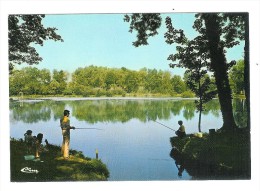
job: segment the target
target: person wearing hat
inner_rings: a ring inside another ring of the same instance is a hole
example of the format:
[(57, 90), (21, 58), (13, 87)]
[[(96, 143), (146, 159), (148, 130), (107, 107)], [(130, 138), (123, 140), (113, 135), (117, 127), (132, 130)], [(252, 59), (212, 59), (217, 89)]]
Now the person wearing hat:
[(64, 110), (64, 114), (62, 118), (60, 120), (60, 126), (62, 130), (63, 140), (61, 149), (61, 153), (64, 158), (67, 159), (69, 158), (69, 154), (70, 138), (70, 129), (75, 129), (75, 127), (71, 126), (70, 127), (70, 122), (69, 118), (70, 112), (69, 110)]

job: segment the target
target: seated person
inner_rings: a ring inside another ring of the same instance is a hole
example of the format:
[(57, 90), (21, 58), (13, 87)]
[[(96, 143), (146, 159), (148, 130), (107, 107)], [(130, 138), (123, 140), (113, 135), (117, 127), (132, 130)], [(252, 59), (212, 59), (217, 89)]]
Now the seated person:
[(182, 138), (186, 136), (185, 128), (182, 121), (180, 120), (179, 119), (178, 124), (180, 125), (179, 129), (174, 133), (180, 138)]
[(31, 130), (27, 130), (25, 134), (24, 135), (24, 140), (26, 144), (27, 150), (27, 154), (29, 154), (33, 151), (32, 150), (35, 140), (33, 136), (32, 137), (32, 132)]
[[(43, 134), (41, 133), (39, 133), (36, 138), (35, 145), (35, 151), (36, 149), (35, 157), (38, 158), (40, 157), (40, 153), (45, 152), (49, 151), (48, 150), (47, 148), (42, 145)], [(48, 146), (47, 144), (48, 142), (46, 138), (45, 143), (46, 141), (46, 146)]]

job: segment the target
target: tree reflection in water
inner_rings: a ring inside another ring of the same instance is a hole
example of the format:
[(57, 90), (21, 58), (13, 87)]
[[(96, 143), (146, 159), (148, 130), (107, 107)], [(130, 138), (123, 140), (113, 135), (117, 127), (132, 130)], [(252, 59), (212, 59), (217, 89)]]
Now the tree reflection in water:
[[(66, 101), (54, 101), (50, 100), (33, 102), (33, 101), (24, 102), (22, 105), (18, 102), (10, 101), (10, 112), (12, 121), (21, 121), (25, 123), (36, 123), (42, 121), (49, 121), (52, 117), (56, 120), (59, 119), (65, 108), (72, 108), (73, 112), (72, 113), (73, 117), (80, 121), (85, 121), (92, 124), (99, 122), (126, 122), (132, 119), (138, 119), (145, 123), (148, 119), (153, 120), (167, 120), (171, 118), (171, 116), (178, 116), (182, 113), (184, 119), (189, 120), (193, 119), (195, 116), (195, 106), (193, 100), (153, 100), (139, 99), (135, 100), (127, 99), (116, 99), (108, 100), (104, 99), (100, 100), (88, 100)], [(235, 118), (239, 126), (245, 126), (247, 117), (245, 102), (239, 100), (235, 100), (234, 103)], [(220, 109), (218, 100), (213, 100), (206, 104), (206, 108), (203, 112), (204, 116), (210, 113), (218, 118)]]
[(184, 166), (184, 162), (182, 158), (182, 156), (176, 148), (172, 148), (171, 153), (170, 151), (170, 156), (175, 160), (175, 164), (178, 170), (178, 176), (181, 177), (182, 177), (182, 174), (185, 169)]
[[(92, 150), (98, 148), (106, 159), (108, 161), (118, 160), (118, 156), (123, 158), (125, 154), (125, 147), (119, 144), (131, 143), (134, 149), (136, 155), (128, 155), (121, 161), (136, 162), (136, 157), (143, 153), (145, 158), (145, 154), (142, 146), (140, 142), (153, 148), (155, 143), (161, 145), (162, 149), (155, 149), (160, 150), (166, 149), (166, 154), (169, 158), (169, 143), (166, 137), (172, 136), (172, 132), (150, 121), (157, 121), (170, 126), (175, 121), (181, 118), (186, 121), (188, 131), (198, 130), (195, 125), (197, 120), (195, 110), (194, 100), (160, 99), (114, 99), (70, 100), (64, 100), (56, 101), (52, 100), (38, 101), (26, 101), (21, 104), (17, 101), (10, 101), (9, 107), (10, 113), (10, 122), (11, 136), (19, 137), (29, 128), (33, 128), (35, 133), (39, 131), (48, 134), (48, 140), (52, 140), (53, 143), (58, 144), (57, 136), (60, 136), (60, 130), (58, 127), (58, 121), (62, 114), (64, 109), (71, 109), (72, 116), (72, 120), (79, 124), (77, 127), (101, 127), (107, 128), (106, 133), (102, 133), (94, 131), (90, 131), (84, 134), (80, 131), (74, 132), (77, 137), (77, 144), (75, 144), (79, 149), (84, 151), (87, 156), (91, 156)], [(206, 105), (206, 109), (203, 113), (205, 122), (205, 128), (210, 128), (217, 123), (221, 123), (220, 110), (218, 100), (213, 100)], [(242, 122), (246, 121), (246, 117), (240, 117), (246, 115), (245, 107), (241, 101), (235, 101), (234, 106), (235, 116), (237, 116), (238, 122)], [(190, 171), (184, 170), (188, 164), (183, 164), (183, 160), (176, 160), (175, 164), (179, 170), (173, 175), (176, 177), (178, 172), (179, 177), (185, 179), (191, 175)], [(116, 174), (121, 173), (121, 168), (119, 168), (117, 163), (109, 163)], [(141, 165), (146, 165), (149, 170), (151, 164), (143, 164), (143, 160), (139, 160)], [(117, 143), (122, 150), (114, 149)], [(111, 140), (113, 147), (107, 146)], [(169, 166), (165, 165), (165, 169), (169, 170)], [(130, 174), (129, 171), (133, 169), (128, 169), (126, 174)], [(164, 153), (158, 151), (158, 156)], [(88, 141), (88, 148), (84, 147)], [(44, 128), (47, 127), (56, 127), (58, 128)], [(128, 127), (126, 128), (118, 128), (120, 127)], [(128, 137), (125, 140), (124, 136)]]

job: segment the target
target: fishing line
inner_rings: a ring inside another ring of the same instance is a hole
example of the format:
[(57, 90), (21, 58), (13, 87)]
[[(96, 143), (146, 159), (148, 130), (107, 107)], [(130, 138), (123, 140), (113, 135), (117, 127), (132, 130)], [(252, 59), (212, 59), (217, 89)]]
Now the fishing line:
[[(153, 120), (151, 121), (153, 121), (171, 130), (175, 131), (177, 131), (173, 129), (157, 121)], [(150, 120), (149, 117), (148, 120)]]

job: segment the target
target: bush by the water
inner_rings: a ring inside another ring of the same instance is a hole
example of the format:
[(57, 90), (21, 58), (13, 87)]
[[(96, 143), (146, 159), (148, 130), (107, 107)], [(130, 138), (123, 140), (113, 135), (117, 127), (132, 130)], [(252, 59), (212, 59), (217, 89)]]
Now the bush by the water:
[(186, 91), (181, 94), (182, 97), (185, 98), (191, 98), (195, 97), (194, 93), (193, 92), (189, 90), (190, 91)]

